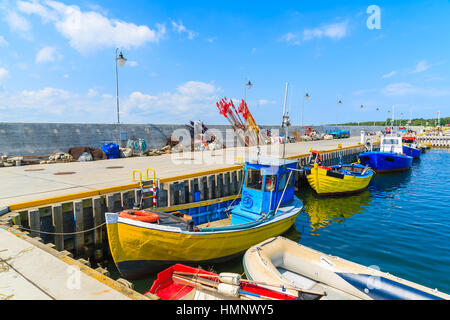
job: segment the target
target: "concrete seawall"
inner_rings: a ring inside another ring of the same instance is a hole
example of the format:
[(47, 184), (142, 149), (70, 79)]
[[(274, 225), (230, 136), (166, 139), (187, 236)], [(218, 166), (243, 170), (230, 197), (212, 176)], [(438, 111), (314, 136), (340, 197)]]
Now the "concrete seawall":
[[(59, 152), (67, 152), (71, 147), (80, 146), (87, 146), (95, 148), (100, 148), (104, 142), (116, 142), (120, 139), (126, 142), (128, 139), (139, 138), (145, 139), (149, 149), (155, 149), (163, 147), (168, 139), (176, 129), (186, 129), (185, 125), (177, 124), (87, 124), (65, 123), (0, 123), (0, 155), (7, 154), (8, 156), (43, 155), (49, 155)], [(384, 127), (371, 127), (343, 126), (338, 128), (350, 130), (351, 137), (360, 135), (361, 129), (364, 128), (366, 132), (372, 132), (384, 130)], [(229, 146), (231, 141), (227, 141), (226, 130), (232, 128), (228, 125), (208, 125), (207, 123), (208, 128), (218, 130), (223, 134), (223, 140)], [(329, 132), (336, 129), (336, 126), (313, 126), (313, 128), (320, 133)], [(278, 129), (282, 133), (280, 126), (272, 125), (263, 125), (261, 129)], [(302, 131), (299, 126), (293, 126), (289, 128), (290, 136), (294, 130)]]

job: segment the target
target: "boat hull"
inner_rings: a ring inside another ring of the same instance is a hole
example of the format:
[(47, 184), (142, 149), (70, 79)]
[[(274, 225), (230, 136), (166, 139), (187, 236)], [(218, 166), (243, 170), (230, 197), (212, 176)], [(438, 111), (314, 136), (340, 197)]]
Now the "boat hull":
[(294, 285), (301, 288), (316, 291), (323, 290), (328, 294), (321, 299), (337, 300), (341, 299), (362, 300), (433, 300), (450, 299), (449, 295), (377, 270), (337, 257), (314, 250), (282, 237), (275, 237), (267, 240), (249, 249), (245, 254), (243, 260), (244, 269), (248, 279), (279, 285)]
[[(239, 285), (239, 295), (232, 296), (214, 287), (221, 282), (218, 274), (200, 269), (181, 264), (175, 264), (159, 273), (148, 292), (143, 295), (150, 293), (156, 295), (162, 300), (237, 300), (242, 298), (242, 294), (253, 297), (259, 297), (260, 299), (289, 300), (297, 300), (296, 296), (283, 293), (260, 286), (242, 281), (239, 284), (233, 283), (234, 286)], [(191, 282), (180, 281), (180, 278), (174, 280), (173, 275), (177, 276), (177, 272), (179, 278), (181, 273), (190, 280), (195, 279)], [(199, 287), (195, 285), (196, 280), (205, 281), (209, 287)]]
[(396, 172), (409, 170), (411, 168), (413, 159), (412, 157), (405, 155), (396, 154), (387, 152), (378, 152), (369, 152), (363, 153), (358, 156), (359, 160), (362, 165), (369, 165), (375, 172), (380, 173)]
[(125, 279), (137, 279), (165, 268), (175, 263), (196, 264), (223, 261), (241, 254), (251, 246), (268, 238), (282, 234), (293, 225), (302, 208), (301, 202), (296, 196), (292, 203), (284, 208), (280, 208), (280, 213), (266, 220), (260, 224), (243, 229), (203, 232), (185, 231), (178, 228), (155, 224), (150, 224), (121, 218), (116, 214), (108, 212), (106, 217), (108, 238), (111, 253), (118, 270)]
[(415, 159), (416, 159), (420, 158), (421, 154), (421, 151), (422, 150), (411, 147), (403, 145), (403, 153), (406, 155), (413, 157)]
[(307, 179), (312, 189), (319, 195), (323, 196), (352, 194), (360, 192), (366, 189), (373, 176), (373, 173), (370, 169), (367, 174), (363, 176), (352, 175), (335, 173), (321, 167), (315, 166), (316, 167), (306, 170), (305, 170)]

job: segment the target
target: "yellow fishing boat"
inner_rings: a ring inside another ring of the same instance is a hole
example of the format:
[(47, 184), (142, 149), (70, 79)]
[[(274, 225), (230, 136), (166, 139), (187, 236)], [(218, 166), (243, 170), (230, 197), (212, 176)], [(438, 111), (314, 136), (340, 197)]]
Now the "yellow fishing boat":
[[(349, 164), (332, 166), (330, 167), (320, 166), (319, 162), (314, 162), (313, 167), (305, 167), (305, 174), (308, 181), (313, 190), (319, 195), (335, 195), (355, 193), (366, 189), (374, 174), (372, 170), (365, 166), (358, 164)], [(315, 161), (320, 161), (320, 157), (316, 157)]]
[(241, 197), (229, 197), (188, 204), (184, 210), (178, 207), (147, 211), (132, 219), (130, 211), (119, 213), (106, 213), (108, 239), (111, 253), (116, 266), (123, 277), (129, 279), (137, 279), (177, 263), (191, 264), (195, 265), (225, 260), (241, 254), (250, 247), (268, 238), (282, 234), (293, 225), (302, 208), (302, 203), (294, 194), (294, 186), (297, 161), (267, 158), (247, 161), (244, 168), (245, 176)]

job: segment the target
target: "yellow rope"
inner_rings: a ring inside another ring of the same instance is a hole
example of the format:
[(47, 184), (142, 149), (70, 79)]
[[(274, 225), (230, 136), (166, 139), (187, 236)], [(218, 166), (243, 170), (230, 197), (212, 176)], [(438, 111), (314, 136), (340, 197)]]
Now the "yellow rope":
[(200, 271), (199, 269), (193, 276), (191, 280), (190, 280), (177, 292), (168, 299), (171, 300), (172, 300), (172, 298), (179, 294), (187, 285), (191, 283), (192, 279), (193, 281), (194, 279), (198, 274)]

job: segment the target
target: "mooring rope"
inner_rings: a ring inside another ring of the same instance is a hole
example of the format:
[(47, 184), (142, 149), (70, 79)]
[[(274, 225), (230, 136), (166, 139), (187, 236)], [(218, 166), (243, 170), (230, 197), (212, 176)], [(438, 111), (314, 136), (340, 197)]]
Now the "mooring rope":
[[(105, 222), (96, 227), (85, 230), (75, 232), (65, 233), (61, 233), (49, 232), (37, 230), (29, 229), (22, 226), (16, 226), (19, 228), (26, 231), (40, 233), (40, 234), (59, 235), (63, 236), (66, 235), (75, 235), (90, 232), (100, 228), (107, 224)], [(10, 227), (12, 227), (5, 224), (3, 224), (3, 226)]]

